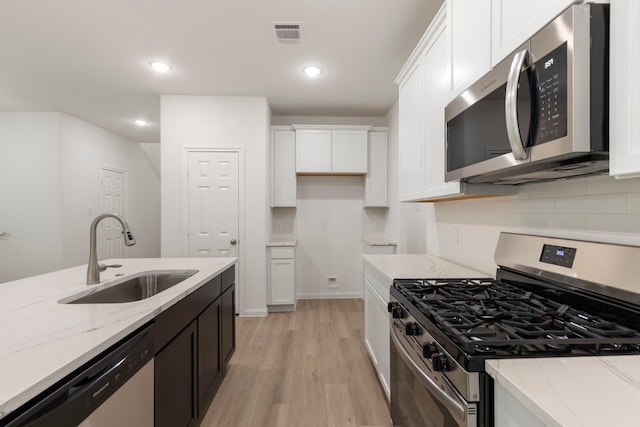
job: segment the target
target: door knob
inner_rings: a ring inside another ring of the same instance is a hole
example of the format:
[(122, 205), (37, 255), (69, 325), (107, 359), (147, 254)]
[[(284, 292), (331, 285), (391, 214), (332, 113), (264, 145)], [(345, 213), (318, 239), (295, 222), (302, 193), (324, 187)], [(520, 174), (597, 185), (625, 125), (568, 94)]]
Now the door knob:
[(235, 245), (237, 242), (237, 240), (236, 239), (232, 239), (230, 242), (231, 245)]

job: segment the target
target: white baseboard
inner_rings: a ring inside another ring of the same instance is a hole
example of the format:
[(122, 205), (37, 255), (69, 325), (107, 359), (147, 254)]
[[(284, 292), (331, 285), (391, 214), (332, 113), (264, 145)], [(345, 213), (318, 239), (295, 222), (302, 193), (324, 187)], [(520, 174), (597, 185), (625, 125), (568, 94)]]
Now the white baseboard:
[(351, 299), (356, 298), (363, 299), (363, 293), (361, 292), (339, 293), (321, 292), (301, 293), (297, 294), (297, 299)]
[(268, 316), (268, 312), (266, 308), (262, 309), (245, 309), (244, 312), (240, 313), (239, 314), (240, 317), (264, 317)]

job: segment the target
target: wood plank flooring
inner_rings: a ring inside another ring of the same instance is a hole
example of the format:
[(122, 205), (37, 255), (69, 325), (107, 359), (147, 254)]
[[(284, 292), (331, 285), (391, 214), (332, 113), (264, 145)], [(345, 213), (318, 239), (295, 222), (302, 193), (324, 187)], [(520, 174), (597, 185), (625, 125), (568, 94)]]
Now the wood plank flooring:
[(229, 370), (212, 404), (201, 425), (205, 427), (311, 427), (390, 426), (390, 418), (387, 402), (363, 343), (363, 301), (358, 299), (337, 300), (299, 300), (296, 313), (271, 313), (266, 318), (237, 318), (237, 332), (236, 351), (230, 362)]

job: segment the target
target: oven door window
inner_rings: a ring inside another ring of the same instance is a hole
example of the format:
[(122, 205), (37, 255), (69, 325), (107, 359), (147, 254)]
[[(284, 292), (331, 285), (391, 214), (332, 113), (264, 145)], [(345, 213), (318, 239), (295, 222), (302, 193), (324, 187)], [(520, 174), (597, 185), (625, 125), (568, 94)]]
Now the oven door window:
[(393, 426), (402, 427), (464, 427), (477, 426), (474, 419), (470, 424), (468, 418), (465, 423), (457, 421), (452, 415), (449, 409), (436, 398), (413, 372), (399, 353), (392, 340), (390, 347), (391, 367), (391, 402), (390, 407)]

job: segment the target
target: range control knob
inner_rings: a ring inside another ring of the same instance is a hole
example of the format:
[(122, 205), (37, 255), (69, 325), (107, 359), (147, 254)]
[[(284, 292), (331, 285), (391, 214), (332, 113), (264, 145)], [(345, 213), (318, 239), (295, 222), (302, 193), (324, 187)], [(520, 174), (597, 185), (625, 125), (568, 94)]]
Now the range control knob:
[(406, 317), (405, 313), (402, 307), (398, 306), (395, 306), (392, 310), (392, 318), (396, 319), (398, 318), (402, 318)]
[(415, 322), (410, 322), (405, 325), (405, 329), (406, 335), (418, 335), (421, 333), (419, 325)]
[(449, 371), (450, 369), (450, 365), (447, 356), (441, 353), (437, 353), (437, 354), (432, 355), (432, 366), (434, 371)]
[(432, 357), (433, 355), (438, 353), (438, 349), (436, 345), (433, 341), (429, 341), (431, 342), (426, 342), (422, 344), (422, 353), (423, 357), (428, 359)]
[(403, 318), (406, 316), (404, 311), (402, 307), (396, 302), (389, 302), (388, 305), (388, 312), (392, 314), (392, 318), (396, 319), (399, 318)]

